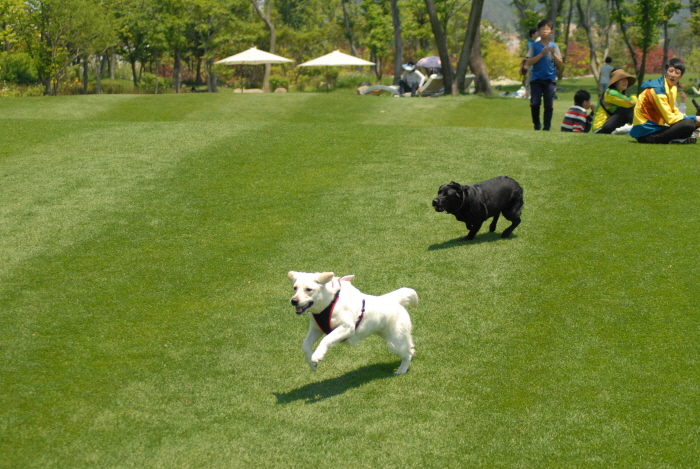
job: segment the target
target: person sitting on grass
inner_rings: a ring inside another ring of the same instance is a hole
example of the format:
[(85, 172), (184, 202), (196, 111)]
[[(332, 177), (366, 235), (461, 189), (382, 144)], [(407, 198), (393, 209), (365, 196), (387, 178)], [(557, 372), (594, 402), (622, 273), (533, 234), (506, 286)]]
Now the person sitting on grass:
[(685, 66), (680, 59), (675, 58), (668, 61), (665, 67), (664, 75), (659, 78), (644, 82), (641, 87), (642, 91), (635, 107), (633, 125), (630, 135), (640, 143), (662, 144), (673, 143), (696, 143), (696, 139), (692, 136), (696, 128), (700, 123), (695, 115), (685, 117), (676, 107), (677, 85), (685, 70)]
[(611, 75), (609, 84), (600, 100), (600, 104), (597, 109), (592, 127), (593, 133), (606, 134), (610, 134), (619, 127), (632, 123), (634, 114), (634, 107), (638, 101), (636, 96), (629, 97), (625, 95), (625, 91), (637, 81), (634, 76), (627, 74), (623, 69), (616, 69)]
[[(590, 131), (593, 118), (593, 112), (595, 108), (590, 102), (591, 96), (589, 92), (585, 90), (579, 90), (575, 93), (574, 100), (574, 106), (567, 111), (561, 126), (561, 131), (568, 132), (586, 133)], [(587, 109), (592, 109), (590, 114), (585, 113)]]
[(400, 96), (401, 96), (410, 91), (412, 96), (415, 96), (419, 88), (425, 83), (425, 76), (418, 71), (417, 72), (415, 63), (410, 61), (401, 67), (405, 70), (400, 79), (399, 86)]

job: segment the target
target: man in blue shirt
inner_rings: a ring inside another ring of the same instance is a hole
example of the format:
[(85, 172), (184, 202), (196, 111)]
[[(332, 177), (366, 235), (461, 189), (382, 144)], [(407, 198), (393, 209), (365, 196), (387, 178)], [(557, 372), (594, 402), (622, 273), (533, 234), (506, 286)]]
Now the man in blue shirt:
[(532, 69), (532, 75), (530, 83), (531, 91), (530, 104), (533, 124), (535, 130), (543, 129), (540, 120), (540, 105), (544, 96), (544, 130), (549, 131), (551, 127), (551, 123), (553, 112), (553, 101), (556, 90), (556, 69), (563, 65), (560, 51), (557, 45), (550, 41), (553, 31), (552, 21), (544, 19), (537, 24), (540, 35), (540, 41), (532, 44), (529, 49), (527, 63)]

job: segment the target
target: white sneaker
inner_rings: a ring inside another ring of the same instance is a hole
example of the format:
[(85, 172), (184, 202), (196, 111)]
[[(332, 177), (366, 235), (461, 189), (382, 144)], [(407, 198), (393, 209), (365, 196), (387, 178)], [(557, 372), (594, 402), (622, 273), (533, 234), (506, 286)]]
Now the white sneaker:
[(670, 141), (669, 143), (672, 144), (695, 144), (697, 140), (695, 137), (689, 137), (685, 139), (675, 139)]

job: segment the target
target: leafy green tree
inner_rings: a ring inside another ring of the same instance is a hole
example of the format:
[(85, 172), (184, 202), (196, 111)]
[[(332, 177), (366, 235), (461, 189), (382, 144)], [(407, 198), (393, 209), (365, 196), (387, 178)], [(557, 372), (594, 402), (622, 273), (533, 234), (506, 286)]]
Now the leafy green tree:
[(140, 80), (143, 66), (137, 71), (137, 63), (144, 64), (150, 55), (149, 48), (150, 37), (152, 26), (151, 12), (154, 7), (153, 0), (117, 0), (114, 4), (114, 12), (119, 42), (118, 52), (130, 63), (132, 72), (132, 79), (134, 86), (138, 87)]
[(46, 94), (58, 95), (60, 89), (60, 85), (67, 75), (68, 67), (88, 51), (90, 40), (94, 32), (91, 12), (98, 10), (100, 6), (90, 0), (27, 0), (25, 4), (28, 22), (23, 25), (24, 30), (22, 34), (28, 52), (36, 64), (39, 78), (44, 85)]
[(8, 52), (11, 50), (13, 44), (18, 41), (17, 30), (18, 25), (25, 21), (24, 2), (21, 0), (0, 0), (0, 41), (3, 51)]
[(370, 61), (377, 63), (374, 68), (378, 81), (382, 78), (383, 63), (390, 53), (393, 34), (393, 25), (390, 10), (386, 3), (378, 3), (373, 0), (363, 0), (362, 4), (362, 8), (364, 12), (364, 17), (361, 23), (361, 31), (365, 34), (360, 40), (360, 44), (370, 50)]

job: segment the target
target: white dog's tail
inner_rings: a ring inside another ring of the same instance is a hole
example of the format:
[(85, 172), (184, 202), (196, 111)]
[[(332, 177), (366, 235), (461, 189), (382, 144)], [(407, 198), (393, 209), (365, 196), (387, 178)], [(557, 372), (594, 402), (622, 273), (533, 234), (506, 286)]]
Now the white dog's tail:
[(404, 307), (412, 306), (413, 307), (417, 306), (419, 301), (417, 293), (411, 288), (404, 287), (384, 295), (390, 297), (391, 297)]

